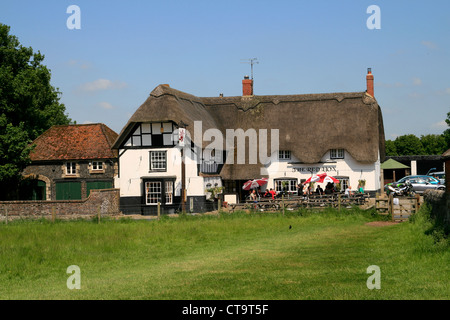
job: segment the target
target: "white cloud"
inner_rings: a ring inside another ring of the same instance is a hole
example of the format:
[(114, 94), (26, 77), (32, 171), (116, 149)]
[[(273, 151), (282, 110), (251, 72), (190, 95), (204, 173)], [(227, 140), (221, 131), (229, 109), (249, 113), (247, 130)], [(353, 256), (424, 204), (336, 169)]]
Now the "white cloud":
[(84, 84), (80, 86), (80, 91), (93, 92), (107, 90), (116, 90), (121, 89), (127, 86), (127, 84), (123, 82), (117, 81), (113, 81), (106, 79), (99, 79), (92, 82), (89, 82)]
[(67, 63), (69, 66), (79, 68), (85, 70), (90, 69), (92, 68), (92, 64), (89, 62), (80, 61), (72, 59), (67, 62)]
[(430, 41), (422, 41), (421, 44), (430, 49), (437, 49), (438, 47), (434, 42)]
[(413, 85), (418, 86), (422, 85), (422, 80), (420, 78), (416, 77), (414, 77), (413, 79), (412, 77)]
[(107, 102), (101, 102), (98, 104), (101, 108), (106, 109), (113, 109), (114, 107), (114, 106)]
[(447, 128), (447, 124), (444, 119), (443, 121), (442, 119), (442, 121), (432, 124), (431, 127), (433, 129), (446, 130)]
[(89, 121), (91, 120), (87, 120), (82, 123), (83, 124), (92, 124), (95, 122)]

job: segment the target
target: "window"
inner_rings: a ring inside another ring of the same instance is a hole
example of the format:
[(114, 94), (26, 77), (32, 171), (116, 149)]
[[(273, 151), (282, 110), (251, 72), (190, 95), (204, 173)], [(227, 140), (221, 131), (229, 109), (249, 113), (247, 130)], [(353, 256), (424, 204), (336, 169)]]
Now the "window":
[(159, 203), (161, 203), (161, 199), (162, 185), (161, 181), (150, 181), (145, 183), (146, 204), (149, 205), (156, 205)]
[(150, 154), (150, 171), (166, 171), (166, 151), (151, 151)]
[(279, 192), (285, 191), (291, 193), (296, 193), (297, 191), (297, 180), (295, 179), (276, 179), (275, 182), (275, 189), (278, 193)]
[(166, 181), (165, 184), (165, 204), (172, 204), (173, 202), (173, 181)]
[(333, 159), (344, 159), (344, 149), (331, 149), (330, 152), (330, 158)]
[(74, 162), (67, 162), (66, 165), (66, 175), (75, 175), (76, 173), (76, 163)]
[(279, 150), (279, 160), (282, 160), (291, 159), (291, 151), (287, 150)]
[(349, 178), (347, 177), (339, 177), (338, 179), (340, 182), (340, 191), (345, 191), (349, 186)]
[(92, 170), (103, 170), (103, 162), (94, 161), (93, 163), (92, 161)]

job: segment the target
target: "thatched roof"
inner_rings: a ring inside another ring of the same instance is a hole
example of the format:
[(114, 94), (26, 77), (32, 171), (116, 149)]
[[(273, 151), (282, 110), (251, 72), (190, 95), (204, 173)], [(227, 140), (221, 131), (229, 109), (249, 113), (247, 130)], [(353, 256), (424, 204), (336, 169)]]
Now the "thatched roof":
[[(268, 144), (270, 147), (270, 129), (279, 129), (279, 150), (291, 150), (294, 156), (304, 163), (310, 164), (318, 162), (329, 149), (346, 149), (358, 162), (371, 163), (377, 161), (379, 152), (382, 162), (384, 158), (384, 131), (381, 110), (374, 98), (364, 92), (288, 95), (247, 96), (225, 97), (197, 97), (171, 88), (165, 85), (160, 85), (151, 92), (149, 97), (134, 114), (122, 131), (113, 147), (119, 148), (126, 138), (133, 125), (138, 122), (155, 121), (173, 121), (177, 123), (181, 120), (189, 125), (188, 129), (195, 140), (193, 126), (194, 120), (202, 121), (203, 132), (210, 128), (217, 128), (225, 135), (227, 129), (243, 129), (268, 130)], [(221, 173), (223, 179), (249, 179), (259, 177), (261, 165), (237, 165), (225, 165)], [(203, 147), (211, 143), (207, 142)]]

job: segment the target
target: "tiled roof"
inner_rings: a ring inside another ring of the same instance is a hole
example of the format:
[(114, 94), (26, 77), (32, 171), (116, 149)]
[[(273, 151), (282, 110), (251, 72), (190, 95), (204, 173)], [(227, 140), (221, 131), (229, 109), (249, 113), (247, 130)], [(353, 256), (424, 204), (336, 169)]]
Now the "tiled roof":
[(36, 146), (30, 155), (31, 161), (60, 160), (104, 159), (117, 158), (117, 150), (112, 150), (111, 146), (117, 138), (118, 134), (105, 125), (100, 124), (70, 125), (54, 126), (46, 131), (33, 142)]

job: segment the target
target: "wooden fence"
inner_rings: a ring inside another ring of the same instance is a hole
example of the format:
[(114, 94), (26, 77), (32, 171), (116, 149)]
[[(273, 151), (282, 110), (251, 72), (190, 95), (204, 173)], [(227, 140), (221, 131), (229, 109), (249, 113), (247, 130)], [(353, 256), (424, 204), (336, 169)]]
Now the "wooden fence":
[(347, 196), (341, 193), (335, 193), (337, 194), (325, 195), (312, 195), (304, 197), (302, 196), (278, 197), (274, 199), (268, 198), (262, 198), (256, 201), (248, 200), (242, 203), (232, 204), (229, 205), (229, 210), (232, 212), (236, 210), (276, 211), (283, 210), (293, 210), (301, 208), (320, 208), (333, 207), (338, 209), (364, 205), (368, 202), (369, 196), (368, 194), (355, 194), (351, 196)]

